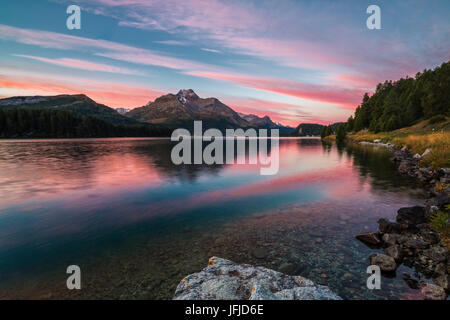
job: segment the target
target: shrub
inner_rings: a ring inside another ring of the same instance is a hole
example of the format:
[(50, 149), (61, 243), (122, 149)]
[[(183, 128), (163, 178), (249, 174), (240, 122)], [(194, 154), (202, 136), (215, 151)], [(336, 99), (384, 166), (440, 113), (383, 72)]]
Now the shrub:
[(447, 248), (450, 248), (450, 212), (448, 211), (449, 207), (448, 206), (446, 207), (447, 211), (441, 211), (437, 212), (434, 216), (431, 217), (430, 222), (430, 223), (432, 227), (435, 231), (440, 233), (440, 237), (442, 241)]

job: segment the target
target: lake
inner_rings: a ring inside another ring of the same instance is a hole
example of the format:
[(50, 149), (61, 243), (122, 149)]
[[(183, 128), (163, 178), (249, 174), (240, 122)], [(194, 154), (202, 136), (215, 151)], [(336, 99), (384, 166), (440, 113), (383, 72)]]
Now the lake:
[[(377, 220), (382, 217), (393, 219), (399, 207), (423, 204), (426, 192), (420, 189), (414, 180), (399, 174), (389, 160), (390, 154), (386, 149), (363, 146), (339, 147), (322, 143), (318, 138), (280, 139), (280, 169), (277, 175), (262, 176), (257, 165), (173, 165), (170, 155), (174, 144), (167, 139), (113, 139), (35, 140), (0, 140), (0, 299), (16, 298), (59, 299), (171, 299), (178, 283), (182, 278), (205, 267), (210, 256), (219, 256), (240, 263), (259, 265), (294, 275), (301, 275), (328, 286), (345, 299), (409, 299), (416, 293), (402, 280), (403, 273), (413, 273), (408, 267), (401, 266), (394, 277), (382, 277), (381, 290), (370, 290), (366, 288), (368, 256), (377, 251), (368, 248), (354, 238), (358, 232), (377, 230)], [(66, 289), (66, 267), (73, 264), (81, 266), (82, 290)]]

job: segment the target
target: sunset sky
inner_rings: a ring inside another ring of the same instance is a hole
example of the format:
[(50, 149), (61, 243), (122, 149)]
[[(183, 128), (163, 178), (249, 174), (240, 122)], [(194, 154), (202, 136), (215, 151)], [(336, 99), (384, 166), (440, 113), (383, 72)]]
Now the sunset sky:
[[(450, 1), (341, 1), (187, 0), (60, 0), (47, 1), (3, 0), (0, 7), (0, 97), (23, 95), (43, 95), (85, 93), (93, 99), (108, 106), (132, 108), (141, 106), (161, 95), (191, 88), (201, 97), (216, 97), (239, 112), (268, 115), (275, 121), (294, 126), (302, 122), (327, 123), (346, 120), (360, 102), (364, 92), (371, 92), (378, 82), (413, 75), (426, 68), (433, 68), (450, 59)], [(81, 7), (81, 30), (68, 30), (66, 26), (66, 7), (74, 3)], [(381, 7), (381, 30), (370, 30), (366, 27), (367, 7), (375, 3)]]

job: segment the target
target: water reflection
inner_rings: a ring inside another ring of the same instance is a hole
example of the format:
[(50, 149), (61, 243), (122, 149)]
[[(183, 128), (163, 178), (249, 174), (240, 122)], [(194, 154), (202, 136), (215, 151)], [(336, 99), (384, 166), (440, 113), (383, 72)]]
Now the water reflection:
[[(64, 283), (65, 274), (58, 273), (69, 263), (81, 264), (90, 271), (89, 279), (95, 287), (76, 294), (78, 298), (169, 298), (180, 278), (203, 267), (209, 255), (216, 254), (241, 262), (254, 263), (278, 269), (296, 271), (330, 285), (346, 298), (373, 298), (398, 297), (403, 288), (395, 278), (387, 291), (375, 296), (361, 288), (361, 272), (365, 270), (367, 250), (354, 241), (354, 233), (373, 228), (379, 216), (392, 217), (398, 207), (421, 202), (421, 190), (412, 188), (413, 181), (397, 174), (387, 151), (353, 146), (344, 147), (324, 144), (317, 139), (284, 139), (280, 141), (280, 172), (273, 176), (260, 176), (258, 165), (174, 165), (169, 158), (173, 144), (168, 139), (87, 139), (81, 140), (0, 141), (0, 287), (1, 297), (41, 297), (50, 292), (54, 298), (71, 298), (58, 284)], [(261, 258), (255, 257), (253, 249), (263, 245), (268, 254)], [(357, 274), (360, 279), (347, 289), (343, 284)], [(319, 270), (328, 276), (321, 279)], [(248, 155), (236, 154), (240, 158)]]

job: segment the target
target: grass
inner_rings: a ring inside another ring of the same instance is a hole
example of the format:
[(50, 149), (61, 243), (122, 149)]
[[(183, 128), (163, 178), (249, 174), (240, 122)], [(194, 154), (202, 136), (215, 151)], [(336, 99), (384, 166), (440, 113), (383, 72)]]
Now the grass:
[(445, 118), (436, 123), (429, 120), (425, 120), (412, 126), (389, 132), (372, 133), (366, 130), (363, 130), (357, 133), (348, 136), (349, 139), (357, 142), (364, 141), (371, 141), (378, 139), (384, 142), (389, 142), (400, 148), (405, 146), (414, 154), (422, 154), (427, 148), (432, 151), (420, 161), (419, 165), (423, 167), (431, 167), (435, 169), (443, 167), (450, 167), (450, 118)]

